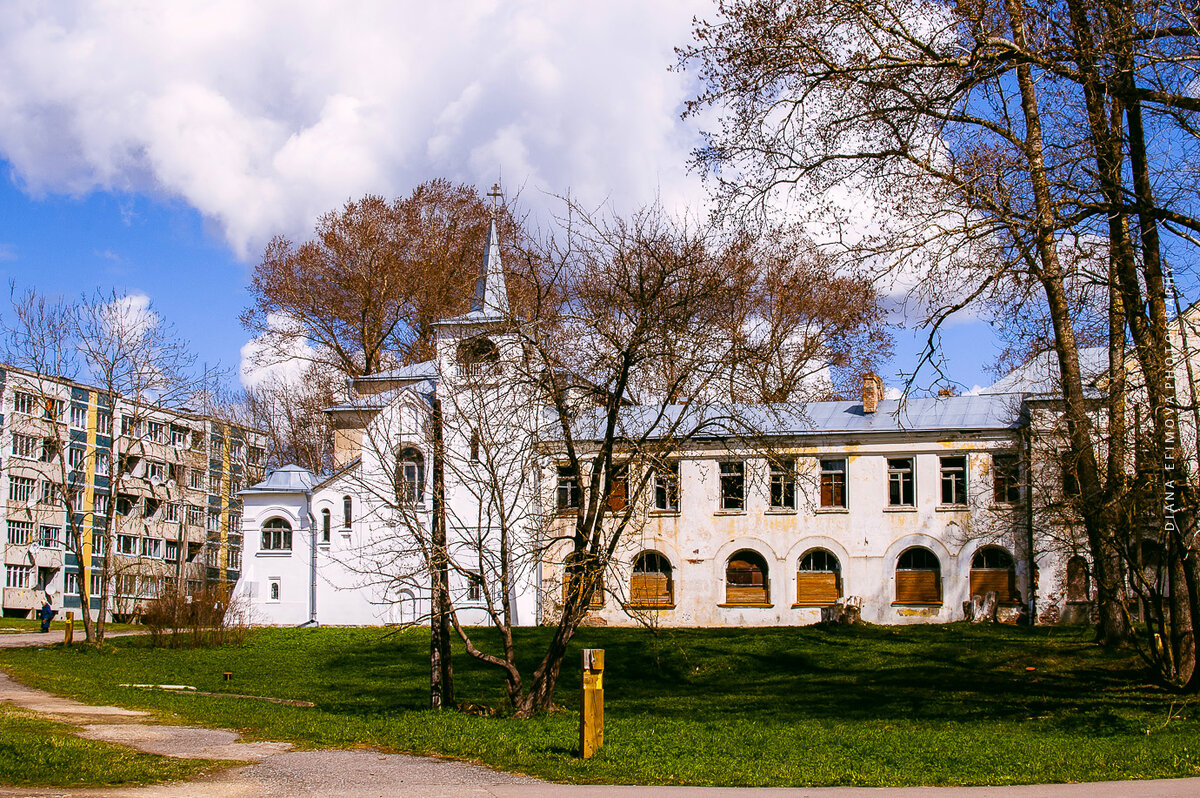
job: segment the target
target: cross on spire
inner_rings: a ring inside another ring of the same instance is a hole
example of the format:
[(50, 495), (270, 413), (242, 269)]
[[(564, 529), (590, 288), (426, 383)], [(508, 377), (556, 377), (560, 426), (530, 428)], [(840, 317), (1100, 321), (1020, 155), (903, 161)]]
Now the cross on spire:
[(497, 181), (491, 188), (487, 195), (488, 197), (492, 199), (492, 214), (494, 216), (498, 208), (499, 203), (504, 198), (499, 184)]

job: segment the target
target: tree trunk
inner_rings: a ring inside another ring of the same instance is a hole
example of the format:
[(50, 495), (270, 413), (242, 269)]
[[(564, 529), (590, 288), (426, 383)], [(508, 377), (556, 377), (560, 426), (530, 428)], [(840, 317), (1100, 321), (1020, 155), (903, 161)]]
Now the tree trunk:
[(443, 419), (439, 400), (434, 399), (432, 408), (433, 450), (431, 543), (433, 557), (431, 578), (431, 709), (441, 709), (455, 706), (451, 652), (450, 606), (448, 590), (448, 565), (444, 498), (444, 464)]

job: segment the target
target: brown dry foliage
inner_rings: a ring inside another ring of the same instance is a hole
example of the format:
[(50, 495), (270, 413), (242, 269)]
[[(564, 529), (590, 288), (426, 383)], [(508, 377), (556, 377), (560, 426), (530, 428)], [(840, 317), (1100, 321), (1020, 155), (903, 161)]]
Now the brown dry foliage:
[[(473, 187), (438, 178), (417, 186), (409, 196), (390, 201), (371, 194), (319, 217), (312, 239), (299, 244), (279, 235), (270, 242), (251, 276), (252, 306), (242, 314), (241, 321), (264, 345), (258, 359), (265, 365), (295, 358), (305, 343), (314, 349), (311, 359), (353, 376), (428, 359), (432, 355), (433, 323), (468, 310), (484, 248), (493, 205)], [(502, 239), (510, 249), (522, 240), (520, 226), (504, 207), (495, 212)]]

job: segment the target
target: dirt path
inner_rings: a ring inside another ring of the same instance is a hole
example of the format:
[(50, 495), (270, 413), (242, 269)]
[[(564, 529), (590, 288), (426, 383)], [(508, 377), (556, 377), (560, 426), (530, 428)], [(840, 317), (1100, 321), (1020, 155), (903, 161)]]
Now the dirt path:
[[(300, 796), (331, 798), (456, 798), (462, 796), (505, 798), (689, 798), (952, 798), (1195, 798), (1200, 795), (1200, 779), (972, 788), (825, 788), (773, 789), (560, 785), (497, 771), (469, 763), (363, 750), (294, 751), (288, 742), (240, 742), (237, 732), (152, 723), (149, 713), (110, 706), (92, 706), (25, 686), (0, 671), (0, 700), (80, 728), (81, 737), (123, 744), (153, 754), (254, 763), (193, 781), (146, 787), (85, 789), (0, 787), (0, 796), (104, 796), (110, 798), (274, 798)], [(0, 647), (53, 644), (61, 639), (57, 634), (11, 633), (0, 636)]]

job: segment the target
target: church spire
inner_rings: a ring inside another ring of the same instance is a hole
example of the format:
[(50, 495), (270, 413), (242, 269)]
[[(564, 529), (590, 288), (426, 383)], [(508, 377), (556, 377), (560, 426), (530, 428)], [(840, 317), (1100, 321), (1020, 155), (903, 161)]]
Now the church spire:
[[(487, 244), (472, 304), (471, 312), (489, 315), (508, 315), (509, 308), (505, 279), (500, 253), (494, 209), (493, 216), (489, 223)], [(498, 185), (493, 187), (493, 198), (500, 196)]]

